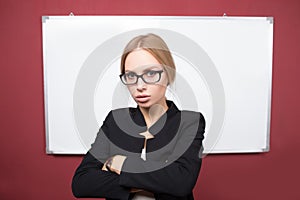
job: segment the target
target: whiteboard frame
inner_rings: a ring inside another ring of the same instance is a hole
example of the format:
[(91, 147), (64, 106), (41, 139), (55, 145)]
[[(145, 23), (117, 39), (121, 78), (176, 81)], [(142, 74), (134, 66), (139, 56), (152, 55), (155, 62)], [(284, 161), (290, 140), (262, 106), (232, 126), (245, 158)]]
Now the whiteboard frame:
[[(171, 19), (179, 20), (188, 19), (193, 19), (198, 20), (196, 19), (214, 20), (218, 19), (225, 20), (249, 20), (264, 19), (270, 22), (272, 30), (272, 34), (269, 39), (271, 40), (270, 44), (273, 45), (273, 25), (274, 21), (273, 17), (229, 17), (225, 16), (225, 17), (191, 16), (42, 16), (42, 22), (43, 26), (49, 20), (53, 20), (68, 19), (73, 20), (100, 17), (104, 20), (106, 19), (114, 18), (118, 19), (118, 18), (122, 19), (126, 18), (127, 19), (134, 19), (138, 17), (140, 19), (160, 19), (158, 20)], [(232, 150), (228, 150), (222, 151), (224, 150), (209, 152), (212, 153), (253, 153), (266, 152), (270, 151), (270, 136), (271, 114), (272, 78), (272, 68), (273, 54), (273, 50), (270, 52), (269, 81), (268, 107), (267, 126), (267, 131), (266, 138), (267, 136), (266, 148), (261, 149), (249, 150), (238, 151), (234, 149)], [(45, 118), (46, 140), (46, 154), (76, 154), (78, 153), (56, 151), (49, 148), (50, 136), (49, 124), (48, 95), (47, 65), (44, 62), (43, 66), (44, 82), (44, 100)], [(47, 58), (46, 42), (43, 31), (43, 60), (45, 61)], [(272, 45), (271, 49), (273, 49)]]

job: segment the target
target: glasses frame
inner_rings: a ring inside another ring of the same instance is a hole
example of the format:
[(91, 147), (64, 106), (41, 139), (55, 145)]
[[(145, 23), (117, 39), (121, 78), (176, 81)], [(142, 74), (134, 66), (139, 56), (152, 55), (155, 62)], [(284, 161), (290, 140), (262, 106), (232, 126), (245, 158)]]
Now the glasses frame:
[[(137, 84), (137, 83), (140, 77), (142, 79), (144, 83), (149, 84), (154, 84), (160, 81), (161, 79), (161, 74), (165, 71), (163, 70), (150, 70), (146, 72), (143, 72), (145, 73), (138, 75), (139, 74), (135, 74), (135, 75), (137, 78), (135, 82), (133, 83), (125, 83), (122, 77), (127, 73), (120, 74), (119, 76), (121, 80), (121, 82), (125, 85), (133, 85)], [(152, 71), (158, 73), (159, 77), (157, 81), (153, 82), (148, 82), (142, 77), (150, 71)]]

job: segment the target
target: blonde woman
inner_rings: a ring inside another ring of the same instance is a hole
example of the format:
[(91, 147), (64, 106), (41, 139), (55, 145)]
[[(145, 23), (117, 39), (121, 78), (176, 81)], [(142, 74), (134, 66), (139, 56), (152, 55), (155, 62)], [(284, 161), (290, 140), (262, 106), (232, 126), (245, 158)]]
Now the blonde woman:
[(135, 37), (125, 47), (121, 60), (121, 73), (120, 78), (137, 104), (136, 108), (127, 108), (112, 110), (107, 116), (102, 126), (92, 147), (85, 156), (77, 169), (73, 178), (72, 190), (75, 197), (101, 197), (110, 200), (139, 200), (153, 199), (160, 200), (193, 200), (193, 189), (198, 177), (201, 165), (202, 140), (204, 139), (205, 120), (202, 114), (197, 112), (179, 110), (173, 102), (166, 99), (165, 95), (168, 85), (174, 82), (176, 70), (172, 56), (164, 40), (155, 34), (148, 34)]

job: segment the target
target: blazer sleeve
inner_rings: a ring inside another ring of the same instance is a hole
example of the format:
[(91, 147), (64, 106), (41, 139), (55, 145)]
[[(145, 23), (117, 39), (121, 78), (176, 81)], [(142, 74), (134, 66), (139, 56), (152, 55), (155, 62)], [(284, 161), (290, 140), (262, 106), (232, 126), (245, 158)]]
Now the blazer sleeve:
[(107, 123), (110, 123), (107, 116), (100, 130), (97, 135), (95, 142), (90, 150), (84, 157), (81, 163), (77, 169), (73, 177), (72, 184), (72, 192), (75, 197), (90, 197), (107, 198), (125, 200), (129, 199), (130, 191), (126, 186), (120, 186), (119, 182), (121, 178), (117, 174), (107, 171), (102, 171), (103, 164), (109, 156), (109, 144), (108, 140), (105, 135), (104, 132), (108, 131), (107, 127)]
[[(144, 189), (154, 193), (171, 195), (180, 197), (185, 196), (191, 194), (198, 177), (201, 166), (202, 160), (201, 156), (202, 148), (202, 141), (204, 138), (205, 121), (203, 116), (201, 113), (199, 118), (197, 116), (197, 122), (191, 122), (194, 123), (199, 123), (198, 126), (197, 133), (191, 133), (192, 128), (188, 127), (184, 127), (183, 132), (176, 145), (178, 148), (182, 148), (179, 146), (186, 145), (187, 140), (191, 140), (190, 145), (184, 153), (177, 159), (173, 161), (169, 164), (162, 168), (157, 170), (144, 173), (121, 172), (120, 179), (120, 185), (127, 187), (138, 188)], [(123, 167), (130, 167), (134, 162), (134, 165), (139, 165), (140, 169), (144, 167), (146, 171), (149, 166), (153, 165), (146, 162), (153, 162), (151, 161), (145, 161), (141, 159), (133, 160), (130, 157), (125, 160)], [(160, 162), (166, 162), (165, 160)], [(163, 163), (160, 164), (163, 166)]]

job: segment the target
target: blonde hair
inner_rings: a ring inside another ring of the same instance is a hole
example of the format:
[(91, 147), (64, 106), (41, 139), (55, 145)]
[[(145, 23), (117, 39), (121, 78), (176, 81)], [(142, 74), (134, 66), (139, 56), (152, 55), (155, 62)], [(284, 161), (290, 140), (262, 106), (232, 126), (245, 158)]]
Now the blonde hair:
[(175, 78), (176, 70), (175, 64), (173, 58), (169, 49), (167, 45), (162, 38), (157, 35), (150, 33), (146, 35), (141, 35), (133, 38), (126, 46), (124, 49), (121, 59), (121, 74), (125, 73), (125, 62), (128, 55), (133, 51), (138, 49), (142, 49), (148, 51), (151, 55), (155, 57), (158, 62), (163, 65), (166, 71), (168, 77), (169, 83), (173, 83)]

